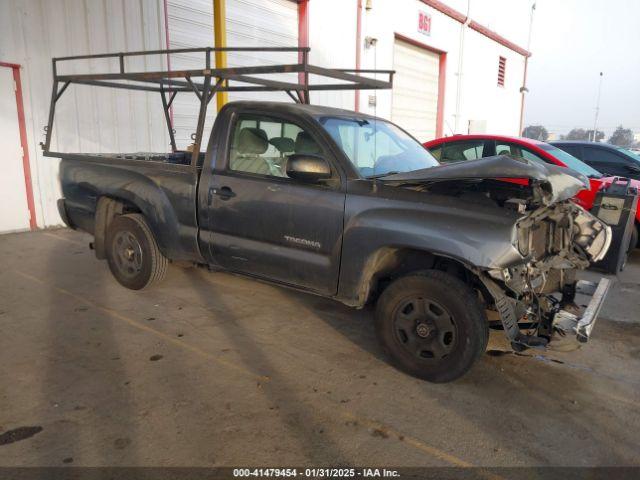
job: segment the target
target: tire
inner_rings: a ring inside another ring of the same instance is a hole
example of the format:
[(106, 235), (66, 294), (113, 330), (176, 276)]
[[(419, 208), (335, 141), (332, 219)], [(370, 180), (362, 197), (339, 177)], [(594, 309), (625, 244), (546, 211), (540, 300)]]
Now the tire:
[(408, 374), (435, 383), (450, 382), (463, 376), (481, 356), (485, 351), (488, 343), (489, 329), (484, 309), (473, 289), (457, 278), (441, 271), (429, 270), (418, 274), (414, 274), (397, 279), (386, 288), (378, 300), (376, 307), (376, 333), (384, 351), (394, 365)]
[(147, 288), (159, 282), (166, 276), (169, 261), (160, 251), (149, 227), (143, 216), (139, 214), (128, 214), (115, 217), (109, 225), (107, 230), (106, 245), (106, 254), (109, 267), (113, 275), (120, 284), (130, 289), (137, 290)]

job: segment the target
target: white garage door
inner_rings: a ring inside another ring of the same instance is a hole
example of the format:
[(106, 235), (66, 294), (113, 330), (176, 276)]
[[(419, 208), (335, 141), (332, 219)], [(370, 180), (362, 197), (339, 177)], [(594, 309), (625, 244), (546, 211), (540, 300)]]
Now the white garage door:
[(408, 131), (422, 142), (435, 138), (436, 132), (437, 105), (438, 95), (439, 55), (397, 39), (394, 46), (394, 69), (396, 73), (393, 80), (392, 111), (392, 121)]
[(0, 144), (2, 148), (2, 156), (0, 160), (0, 232), (5, 232), (29, 229), (29, 215), (22, 158), (18, 117), (12, 68), (0, 67)]
[[(290, 0), (226, 0), (226, 11), (227, 47), (296, 47), (298, 43), (298, 27), (297, 2)], [(169, 0), (168, 4), (169, 48), (184, 48), (213, 46), (213, 0)], [(198, 105), (195, 95), (179, 94), (174, 101), (173, 115), (178, 148), (184, 148), (191, 143), (190, 136), (197, 126)], [(269, 64), (297, 63), (297, 53), (266, 53), (260, 54), (244, 52), (228, 54), (227, 62), (229, 67)], [(175, 70), (185, 68), (202, 68), (202, 54), (196, 55), (171, 55), (171, 68)], [(231, 93), (228, 100), (251, 99), (288, 101), (288, 97), (282, 92), (268, 92), (260, 95)], [(213, 100), (209, 108), (203, 141), (205, 146), (215, 117), (215, 105)], [(272, 78), (285, 81), (297, 81), (297, 74), (285, 74)]]

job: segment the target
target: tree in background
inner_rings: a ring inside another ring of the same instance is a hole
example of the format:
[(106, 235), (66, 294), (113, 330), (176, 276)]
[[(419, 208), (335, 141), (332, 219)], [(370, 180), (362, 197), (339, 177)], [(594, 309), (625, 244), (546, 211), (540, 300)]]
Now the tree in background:
[[(597, 130), (596, 135), (596, 142), (599, 142), (605, 138), (605, 134), (603, 131)], [(590, 130), (586, 130), (587, 136), (587, 140), (591, 141), (593, 133), (593, 129), (588, 129)]]
[[(587, 130), (580, 128), (574, 128), (567, 134), (566, 139), (571, 140), (592, 141), (593, 129)], [(602, 141), (605, 137), (605, 133), (597, 129), (596, 136), (596, 141)]]
[(610, 138), (609, 137), (608, 143), (619, 146), (624, 147), (631, 146), (634, 142), (634, 137), (631, 129), (625, 129), (621, 124), (614, 132)]
[(533, 139), (545, 142), (548, 140), (549, 134), (547, 130), (544, 126), (540, 125), (531, 125), (526, 127), (523, 131), (522, 136), (524, 137)]
[(588, 140), (587, 133), (587, 131), (581, 128), (574, 128), (567, 134), (566, 139), (569, 140)]

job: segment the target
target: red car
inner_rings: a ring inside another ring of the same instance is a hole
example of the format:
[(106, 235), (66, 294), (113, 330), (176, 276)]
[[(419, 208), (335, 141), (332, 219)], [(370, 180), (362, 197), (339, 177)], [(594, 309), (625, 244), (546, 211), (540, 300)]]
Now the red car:
[[(583, 174), (589, 178), (591, 189), (579, 191), (574, 201), (589, 211), (593, 206), (596, 194), (602, 187), (611, 183), (615, 177), (604, 177), (601, 173), (564, 151), (552, 145), (532, 139), (506, 136), (478, 134), (476, 135), (457, 135), (436, 139), (423, 144), (441, 164), (470, 160), (504, 154), (522, 157), (529, 160), (553, 164), (569, 168)], [(636, 231), (640, 224), (640, 208), (636, 213)], [(640, 181), (631, 180), (632, 186), (640, 189)]]

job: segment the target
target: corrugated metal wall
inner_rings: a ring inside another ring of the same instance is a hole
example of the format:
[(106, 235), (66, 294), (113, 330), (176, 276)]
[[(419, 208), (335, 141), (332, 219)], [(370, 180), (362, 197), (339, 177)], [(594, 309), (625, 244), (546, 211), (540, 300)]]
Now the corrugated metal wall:
[[(59, 196), (57, 160), (43, 157), (39, 145), (44, 139), (42, 126), (46, 125), (52, 84), (51, 57), (58, 56), (164, 48), (165, 44), (163, 7), (161, 0), (1, 0), (0, 5), (0, 60), (22, 64), (25, 110), (33, 177), (38, 227), (61, 224), (56, 208), (56, 201)], [(72, 86), (65, 92), (58, 105), (51, 150), (91, 152), (112, 151), (168, 151), (168, 141), (159, 97), (142, 92), (129, 92), (83, 86)], [(61, 69), (60, 73), (116, 70), (117, 64), (105, 60), (82, 63), (78, 62)], [(127, 67), (132, 69), (161, 68), (165, 59), (159, 58), (145, 61), (138, 59), (128, 61)]]
[[(309, 16), (309, 28), (310, 64), (331, 68), (340, 68), (351, 69), (355, 68), (355, 61), (357, 10), (357, 0), (323, 0), (319, 2), (315, 0), (309, 0), (308, 6)], [(315, 91), (310, 94), (313, 104), (349, 109), (354, 109), (355, 93), (351, 91)], [(335, 81), (321, 77), (311, 76), (311, 83), (335, 83)], [(366, 102), (366, 97), (371, 91), (362, 91), (362, 103)], [(381, 2), (372, 2), (377, 5)]]
[[(174, 49), (213, 46), (213, 21), (212, 0), (167, 0), (167, 7), (169, 49)], [(184, 149), (192, 143), (191, 135), (196, 129), (199, 106), (195, 93), (186, 92), (177, 94), (173, 103), (172, 112), (177, 148)], [(198, 53), (196, 54), (183, 54), (171, 55), (169, 59), (172, 70), (205, 68), (204, 54)], [(205, 125), (202, 145), (206, 147), (215, 115), (215, 105), (212, 101), (208, 110)], [(212, 65), (214, 65), (213, 54), (212, 56)]]
[[(156, 49), (170, 48), (213, 45), (212, 0), (0, 0), (0, 60), (22, 64), (24, 99), (38, 226), (60, 225), (55, 203), (59, 195), (56, 161), (42, 156), (39, 142), (43, 140), (43, 127), (46, 123), (51, 92), (51, 56)], [(89, 152), (128, 151), (167, 151), (169, 147), (160, 100), (155, 94), (125, 92), (82, 86), (72, 86), (65, 93), (58, 106), (52, 149)], [(448, 52), (444, 116), (446, 132), (451, 132), (454, 116), (460, 24), (416, 0), (398, 0), (393, 2), (374, 2), (371, 11), (362, 11), (362, 38), (369, 36), (379, 39), (376, 48), (362, 49), (362, 68), (390, 68), (393, 63), (394, 34), (398, 33)], [(522, 77), (522, 57), (475, 32), (469, 32), (464, 70), (471, 73), (463, 83), (461, 126), (471, 120), (486, 120), (489, 129), (499, 133), (511, 133), (517, 128), (519, 108), (519, 81)], [(227, 42), (229, 46), (297, 46), (297, 2), (290, 0), (227, 0)], [(311, 63), (336, 68), (353, 68), (355, 61), (356, 0), (313, 0), (309, 2)], [(179, 149), (191, 144), (190, 135), (195, 129), (197, 110), (195, 95), (181, 92), (174, 102), (173, 114)], [(127, 60), (127, 67), (134, 69), (165, 68), (169, 60), (173, 69), (203, 66), (202, 57), (176, 55), (169, 58)], [(361, 111), (387, 117), (391, 115), (391, 91), (366, 92), (361, 95)], [(296, 62), (296, 54), (275, 54), (269, 55), (229, 54), (229, 66)], [(312, 103), (353, 109), (354, 92), (312, 92)], [(415, 30), (416, 15), (421, 9), (433, 14), (434, 31), (426, 38)], [(64, 72), (116, 70), (116, 62), (94, 61), (87, 65), (70, 65)], [(497, 55), (508, 57), (508, 84), (498, 90), (495, 84)], [(282, 91), (260, 95), (260, 99), (291, 101)], [(205, 130), (205, 142), (215, 117), (215, 108), (210, 108)], [(377, 97), (376, 106), (368, 106), (368, 96)], [(165, 3), (169, 26), (165, 33)], [(229, 99), (243, 98), (236, 94)]]
[[(260, 46), (297, 47), (297, 33), (298, 23), (296, 2), (289, 0), (226, 0), (227, 43), (228, 47), (255, 47)], [(212, 0), (168, 0), (167, 5), (170, 49), (213, 46), (213, 23)], [(173, 114), (177, 148), (184, 148), (192, 142), (190, 136), (195, 130), (198, 112), (198, 105), (195, 101), (195, 94), (179, 94), (174, 101)], [(268, 53), (256, 54), (244, 52), (228, 54), (228, 66), (242, 66), (287, 63), (297, 63), (297, 55), (293, 53)], [(204, 68), (203, 54), (180, 54), (170, 56), (171, 69), (196, 68)], [(215, 117), (216, 109), (212, 102), (208, 112), (203, 141), (205, 146)], [(290, 101), (284, 92), (268, 92), (260, 95), (261, 100)], [(255, 93), (247, 94), (231, 93), (228, 100), (256, 99)], [(287, 81), (297, 81), (296, 74), (282, 74), (271, 78)]]

